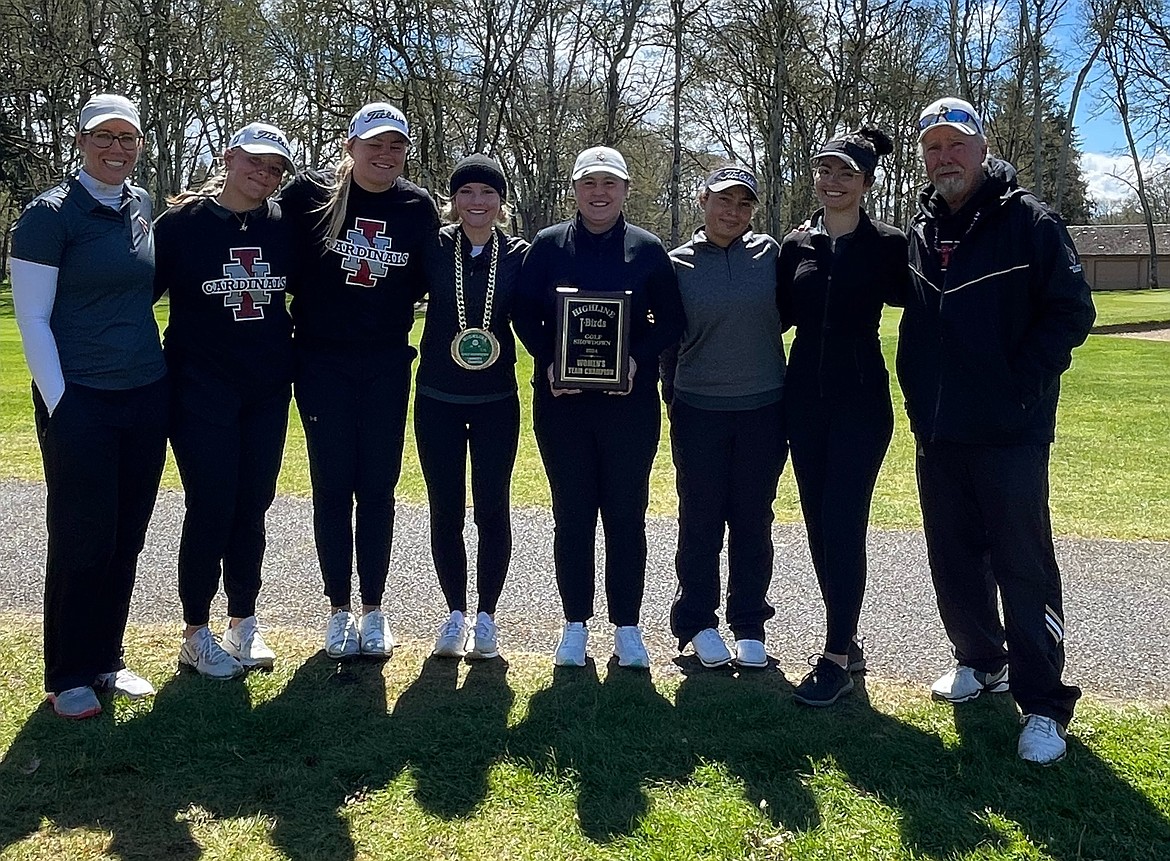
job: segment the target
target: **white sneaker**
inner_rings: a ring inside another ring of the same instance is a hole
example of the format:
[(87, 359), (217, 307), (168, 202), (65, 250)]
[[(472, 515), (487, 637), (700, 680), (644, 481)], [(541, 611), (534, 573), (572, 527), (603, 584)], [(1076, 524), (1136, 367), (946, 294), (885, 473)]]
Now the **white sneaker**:
[(931, 687), (932, 697), (955, 704), (973, 700), (985, 692), (998, 693), (1007, 691), (1009, 687), (1008, 669), (1006, 665), (997, 673), (984, 673), (963, 665), (958, 665), (934, 682)]
[(733, 659), (733, 655), (719, 633), (715, 628), (708, 628), (701, 631), (691, 639), (691, 645), (701, 664), (705, 667), (711, 668), (728, 665)]
[(155, 689), (151, 683), (127, 668), (123, 668), (115, 672), (99, 674), (96, 679), (93, 687), (97, 691), (109, 691), (118, 696), (133, 700), (148, 698), (156, 693)]
[(351, 611), (342, 610), (332, 614), (327, 627), (325, 645), (325, 652), (328, 657), (336, 659), (343, 659), (355, 657), (360, 653), (360, 635), (356, 617)]
[(360, 650), (363, 655), (375, 657), (390, 657), (396, 644), (384, 612), (379, 609), (363, 613), (360, 626)]
[(755, 639), (740, 639), (736, 641), (736, 654), (735, 661), (738, 666), (748, 668), (759, 669), (768, 667), (768, 656), (763, 642)]
[(246, 668), (255, 668), (272, 669), (275, 661), (275, 655), (263, 638), (255, 615), (242, 619), (234, 628), (229, 622), (220, 641), (223, 649), (238, 660)]
[(1067, 753), (1066, 730), (1055, 719), (1041, 715), (1031, 714), (1022, 716), (1023, 729), (1020, 734), (1018, 744), (1018, 755), (1023, 760), (1043, 765), (1051, 765), (1063, 759)]
[(441, 627), (432, 655), (441, 657), (460, 658), (464, 656), (467, 651), (467, 645), (469, 630), (468, 621), (464, 612), (456, 610), (451, 612), (450, 616)]
[(88, 686), (81, 686), (54, 693), (49, 693), (48, 698), (56, 714), (64, 718), (79, 720), (95, 716), (101, 713), (102, 707), (92, 687)]
[(219, 680), (229, 680), (244, 674), (244, 668), (237, 659), (227, 653), (215, 639), (210, 630), (205, 626), (198, 629), (188, 637), (184, 637), (180, 650), (178, 661), (180, 669), (190, 669), (207, 678)]
[(559, 666), (585, 667), (586, 663), (586, 649), (589, 632), (584, 622), (566, 622), (563, 628), (561, 638), (554, 656), (554, 665)]
[(649, 657), (638, 625), (620, 626), (615, 627), (614, 650), (614, 655), (618, 657), (619, 666), (623, 667), (641, 669), (649, 669), (650, 665)]
[(499, 655), (498, 644), (498, 630), (496, 624), (490, 615), (484, 612), (479, 612), (471, 635), (470, 647), (467, 653), (468, 659), (481, 660), (494, 658)]

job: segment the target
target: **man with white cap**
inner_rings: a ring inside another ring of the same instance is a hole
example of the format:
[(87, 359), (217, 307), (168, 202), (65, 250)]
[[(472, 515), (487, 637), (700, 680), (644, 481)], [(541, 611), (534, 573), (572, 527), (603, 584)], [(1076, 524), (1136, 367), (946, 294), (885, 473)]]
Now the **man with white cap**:
[[(1021, 759), (1048, 765), (1066, 753), (1065, 730), (1081, 690), (1062, 681), (1065, 658), (1061, 579), (1053, 549), (1048, 499), (1049, 451), (1054, 435), (1060, 376), (1071, 364), (1071, 351), (1085, 340), (1095, 313), (1076, 251), (1060, 218), (1017, 182), (1014, 167), (989, 155), (982, 119), (970, 102), (948, 96), (931, 104), (919, 115), (919, 144), (929, 181), (910, 226), (910, 260), (915, 282), (901, 322), (897, 368), (917, 446), (916, 466), (930, 566), (942, 618), (958, 664), (932, 685), (933, 696), (956, 704), (1009, 688), (1024, 716), (1017, 750)], [(1005, 612), (1000, 620), (997, 591)]]
[[(578, 213), (571, 219), (538, 232), (523, 264), (513, 317), (514, 330), (535, 359), (533, 419), (534, 429), (551, 488), (555, 526), (554, 561), (566, 621), (554, 660), (558, 666), (586, 666), (587, 621), (593, 616), (595, 570), (594, 547), (597, 518), (600, 513), (605, 533), (605, 583), (610, 621), (615, 627), (614, 654), (622, 667), (648, 668), (649, 660), (639, 626), (647, 552), (645, 525), (650, 471), (660, 435), (657, 363), (660, 352), (678, 339), (685, 322), (675, 274), (661, 242), (652, 234), (625, 221), (622, 210), (629, 191), (629, 173), (623, 154), (608, 146), (593, 146), (579, 153), (571, 175)], [(556, 387), (553, 371), (557, 289), (572, 289), (628, 296), (629, 330), (629, 387), (621, 393)]]

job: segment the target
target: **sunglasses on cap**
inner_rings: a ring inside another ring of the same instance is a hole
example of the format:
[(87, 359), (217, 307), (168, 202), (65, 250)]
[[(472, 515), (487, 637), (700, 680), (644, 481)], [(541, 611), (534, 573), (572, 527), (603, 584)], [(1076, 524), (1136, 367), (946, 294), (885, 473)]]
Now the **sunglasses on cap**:
[(980, 122), (977, 117), (965, 110), (959, 109), (945, 109), (938, 112), (921, 118), (918, 124), (921, 131), (941, 122), (960, 123), (968, 124), (975, 128), (980, 128)]

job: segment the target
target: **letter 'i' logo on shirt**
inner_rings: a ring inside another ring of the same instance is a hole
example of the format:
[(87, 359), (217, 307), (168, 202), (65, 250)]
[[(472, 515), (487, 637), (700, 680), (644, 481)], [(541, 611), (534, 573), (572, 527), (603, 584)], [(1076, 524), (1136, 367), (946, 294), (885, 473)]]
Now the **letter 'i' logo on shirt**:
[(286, 276), (270, 276), (270, 264), (261, 259), (262, 249), (254, 247), (228, 249), (230, 261), (222, 266), (223, 278), (203, 282), (202, 291), (207, 296), (223, 296), (224, 307), (232, 309), (234, 320), (239, 321), (264, 319), (264, 306), (270, 304), (272, 292), (284, 291)]
[(373, 219), (355, 218), (355, 228), (347, 231), (346, 236), (348, 241), (343, 248), (337, 249), (343, 252), (342, 269), (348, 272), (346, 283), (354, 286), (373, 287), (388, 273), (387, 254), (391, 247), (391, 239), (385, 235), (386, 222)]

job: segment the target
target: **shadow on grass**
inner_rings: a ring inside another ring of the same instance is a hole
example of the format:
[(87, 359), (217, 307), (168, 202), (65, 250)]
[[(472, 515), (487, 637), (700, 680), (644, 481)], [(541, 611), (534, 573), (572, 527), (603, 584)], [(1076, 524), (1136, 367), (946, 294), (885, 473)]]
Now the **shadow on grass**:
[[(31, 714), (0, 764), (0, 850), (38, 831), (45, 819), (58, 829), (91, 828), (111, 833), (107, 854), (125, 859), (197, 859), (205, 822), (256, 816), (275, 846), (292, 859), (355, 857), (350, 810), (406, 772), (413, 776), (415, 802), (428, 813), (450, 820), (472, 817), (489, 793), (488, 774), (498, 760), (520, 765), (563, 784), (574, 796), (583, 835), (602, 844), (637, 833), (650, 809), (650, 785), (669, 793), (702, 779), (695, 770), (708, 763), (722, 767), (741, 784), (745, 801), (762, 810), (774, 826), (799, 835), (839, 828), (853, 807), (876, 802), (889, 809), (901, 850), (907, 856), (939, 858), (994, 851), (1010, 856), (1022, 836), (1053, 858), (1170, 859), (1170, 824), (1166, 815), (1074, 736), (1067, 761), (1051, 769), (1032, 768), (1014, 756), (1018, 727), (1011, 698), (992, 695), (954, 709), (957, 744), (871, 708), (861, 677), (857, 690), (830, 709), (803, 709), (791, 699), (791, 685), (780, 672), (693, 672), (681, 681), (672, 704), (653, 684), (650, 675), (609, 666), (602, 681), (592, 660), (585, 669), (555, 669), (551, 684), (531, 694), (523, 721), (509, 729), (506, 721), (514, 699), (503, 660), (470, 665), (459, 685), (460, 663), (431, 658), (388, 710), (382, 664), (361, 662), (339, 666), (318, 653), (298, 668), (278, 695), (253, 705), (247, 686), (180, 675), (164, 685), (153, 702), (77, 724), (64, 723), (43, 706)], [(910, 704), (905, 712), (943, 716), (950, 706)], [(824, 791), (825, 782), (840, 781), (851, 790), (843, 797)], [(548, 835), (531, 835), (536, 853)]]
[(424, 809), (445, 819), (465, 817), (473, 813), (487, 796), (489, 768), (503, 755), (507, 736), (507, 718), (514, 696), (507, 682), (508, 664), (502, 659), (470, 662), (462, 685), (458, 685), (460, 665), (458, 659), (428, 657), (417, 679), (398, 697), (393, 709), (393, 743), (402, 745), (401, 755), (415, 779), (415, 799)]
[[(861, 676), (853, 693), (827, 709), (801, 707), (789, 695), (791, 687), (779, 674), (739, 677), (727, 674), (693, 674), (681, 682), (675, 707), (698, 759), (722, 763), (743, 782), (745, 797), (764, 811), (776, 826), (795, 833), (818, 827), (822, 819), (817, 799), (808, 789), (825, 766), (835, 767), (854, 790), (894, 811), (901, 843), (908, 851), (931, 858), (951, 857), (991, 847), (1010, 855), (1018, 835), (1058, 859), (1087, 858), (1162, 861), (1170, 857), (1170, 812), (1159, 809), (1073, 736), (1067, 761), (1047, 770), (1018, 760), (1015, 751), (1019, 727), (1016, 707), (1008, 695), (991, 695), (953, 709), (959, 745), (946, 745), (941, 738), (872, 708)], [(940, 704), (926, 707), (952, 710)]]
[(507, 753), (535, 770), (575, 784), (578, 818), (582, 832), (592, 840), (604, 842), (633, 832), (648, 810), (646, 783), (656, 781), (685, 781), (694, 765), (671, 704), (657, 691), (648, 672), (622, 669), (611, 659), (604, 682), (599, 681), (595, 662), (590, 657), (585, 668), (555, 667), (551, 685), (531, 696), (526, 718), (512, 730)]

